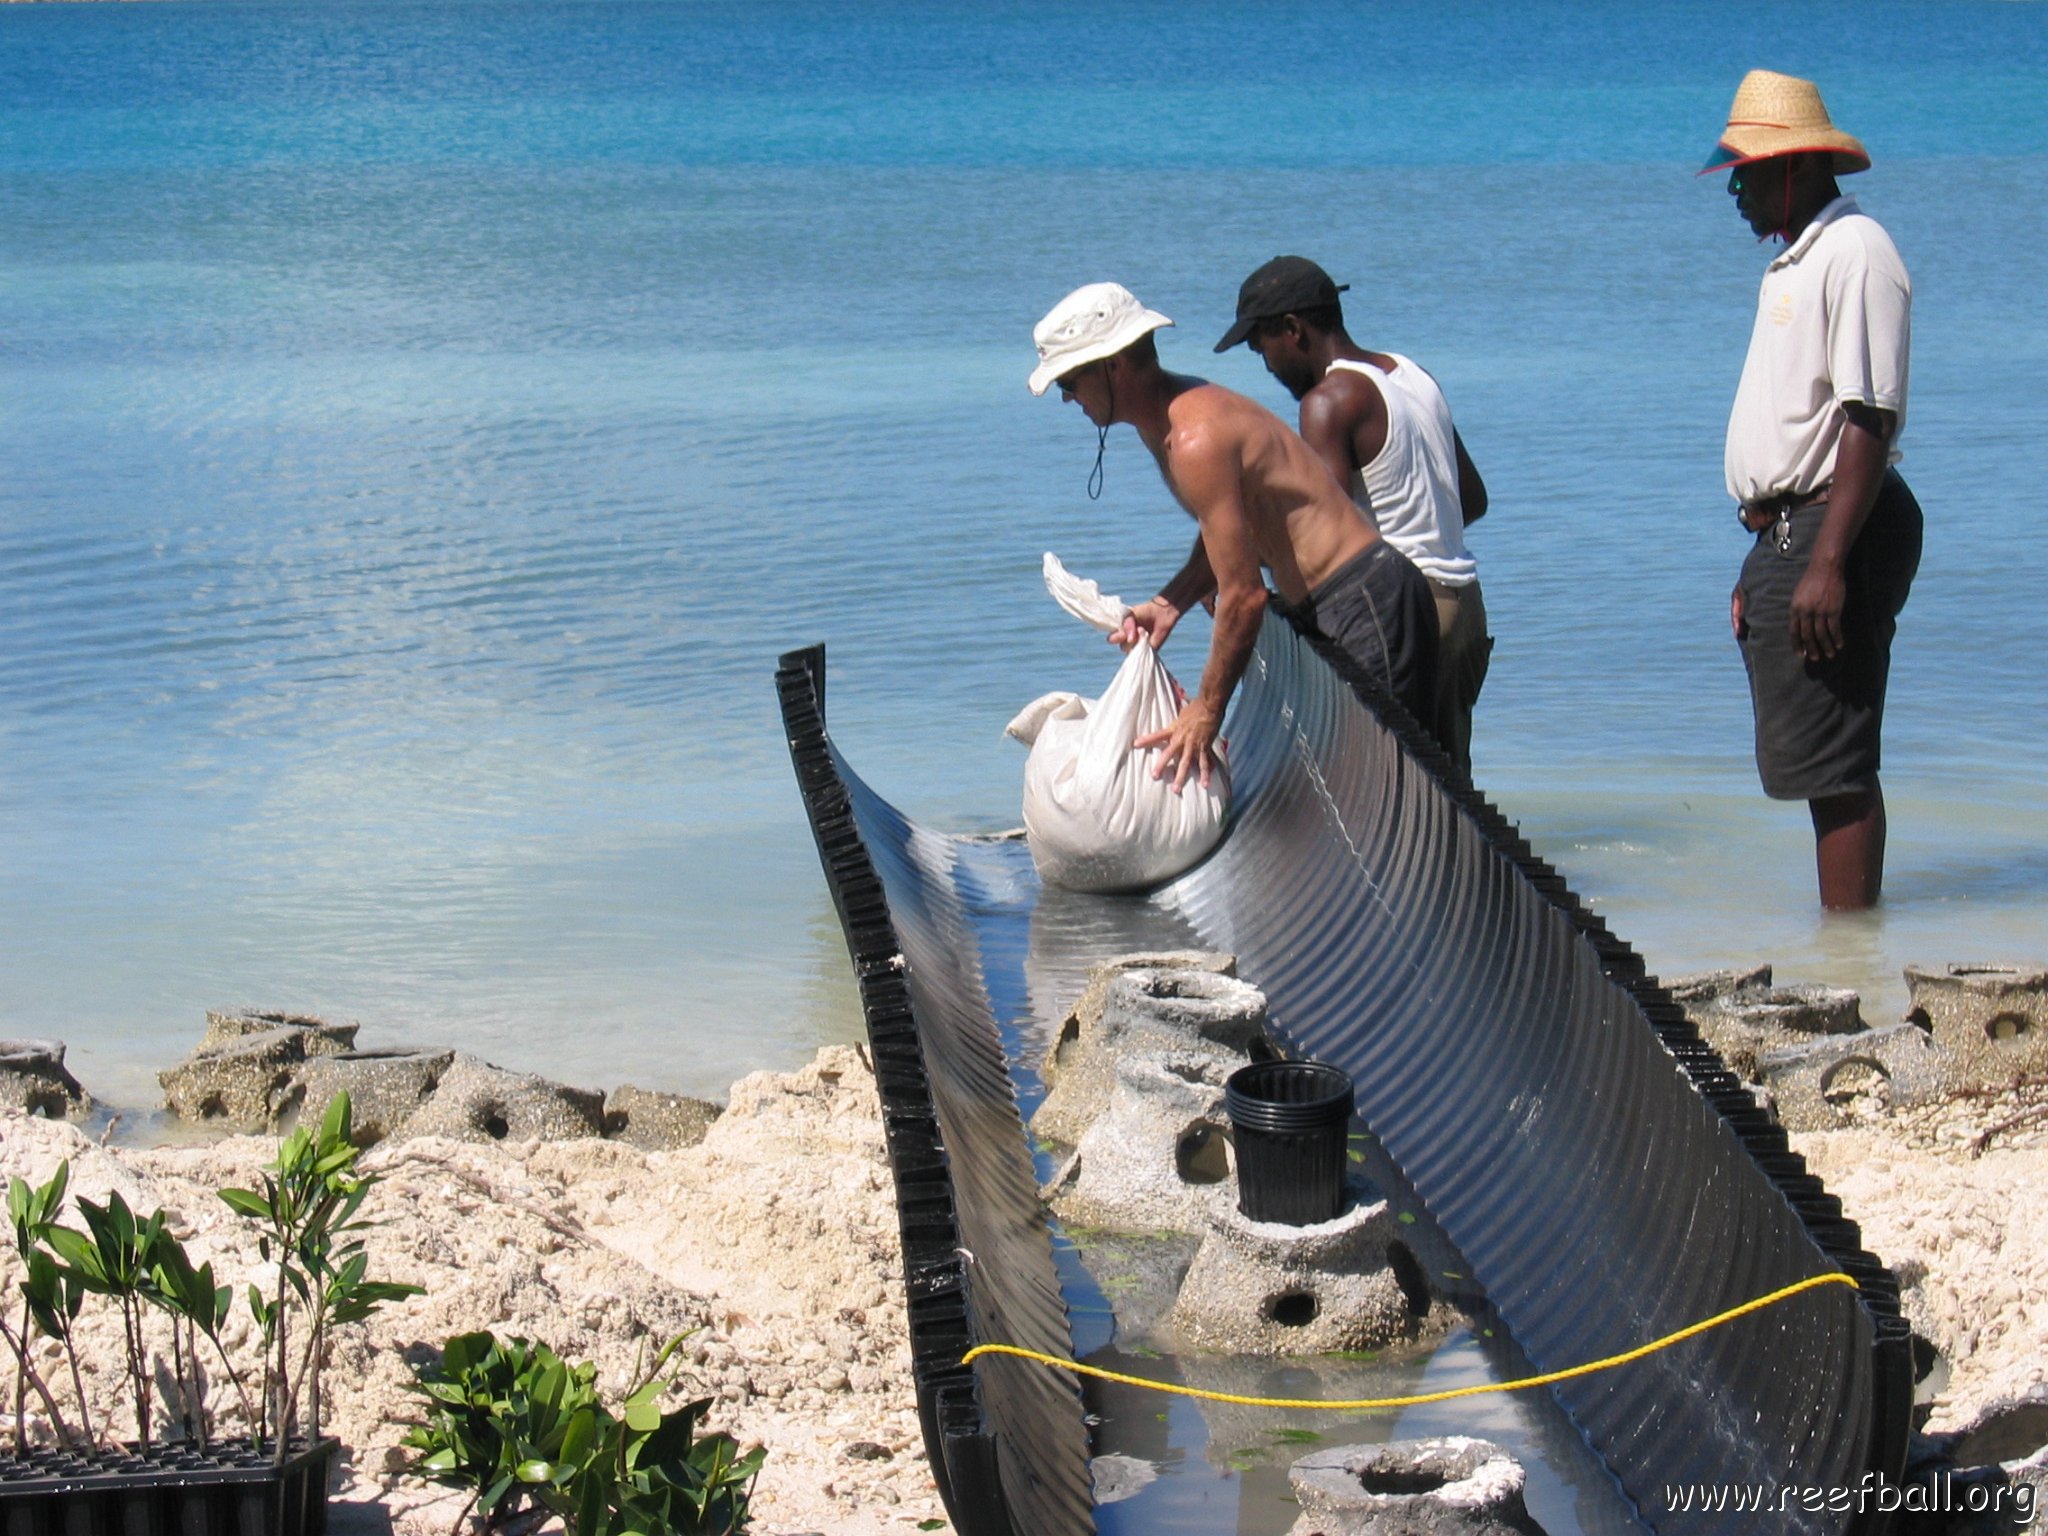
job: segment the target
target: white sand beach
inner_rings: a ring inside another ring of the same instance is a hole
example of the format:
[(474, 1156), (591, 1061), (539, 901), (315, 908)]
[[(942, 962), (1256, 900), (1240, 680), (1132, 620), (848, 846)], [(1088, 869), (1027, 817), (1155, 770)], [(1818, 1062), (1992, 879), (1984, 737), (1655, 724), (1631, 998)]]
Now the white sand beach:
[[(479, 1144), (428, 1138), (377, 1146), (364, 1164), (385, 1177), (370, 1201), (372, 1274), (422, 1285), (426, 1291), (336, 1340), (328, 1427), (348, 1446), (336, 1530), (448, 1533), (464, 1499), (407, 1475), (408, 1353), (481, 1327), (543, 1339), (566, 1356), (599, 1360), (607, 1387), (624, 1383), (643, 1349), (683, 1330), (697, 1330), (681, 1352), (683, 1391), (717, 1399), (713, 1424), (769, 1451), (757, 1492), (755, 1529), (770, 1536), (817, 1532), (854, 1536), (947, 1528), (924, 1458), (912, 1391), (896, 1221), (873, 1077), (861, 1052), (838, 1046), (796, 1072), (743, 1078), (702, 1144), (651, 1154), (606, 1140)], [(1912, 1325), (1941, 1352), (1946, 1373), (1927, 1421), (1932, 1432), (1970, 1429), (1999, 1407), (2048, 1389), (2048, 1223), (2037, 1192), (2048, 1185), (2048, 1117), (2016, 1115), (2040, 1089), (1952, 1099), (1872, 1128), (1798, 1136), (1795, 1144), (1863, 1228), (1866, 1243), (1898, 1271)], [(144, 1151), (104, 1150), (73, 1127), (8, 1112), (0, 1120), (0, 1174), (40, 1180), (68, 1157), (74, 1192), (97, 1198), (114, 1188), (140, 1210), (163, 1205), (195, 1258), (243, 1274), (256, 1260), (244, 1227), (212, 1193), (220, 1184), (249, 1184), (275, 1149), (264, 1137)], [(103, 1314), (89, 1332), (88, 1392), (103, 1417), (117, 1398), (118, 1325)], [(11, 1255), (0, 1268), (10, 1294), (15, 1276)]]

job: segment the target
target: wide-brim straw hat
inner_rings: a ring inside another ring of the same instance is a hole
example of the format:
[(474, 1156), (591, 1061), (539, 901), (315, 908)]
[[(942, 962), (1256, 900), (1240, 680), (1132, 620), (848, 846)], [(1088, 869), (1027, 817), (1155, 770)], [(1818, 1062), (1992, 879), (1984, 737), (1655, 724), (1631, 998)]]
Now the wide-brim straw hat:
[(1815, 82), (1760, 69), (1750, 71), (1740, 84), (1729, 113), (1728, 121), (1715, 152), (1700, 174), (1794, 153), (1829, 153), (1837, 176), (1869, 169), (1870, 157), (1860, 141), (1834, 126)]
[(1149, 332), (1174, 324), (1169, 318), (1144, 306), (1128, 289), (1112, 281), (1085, 285), (1058, 302), (1036, 326), (1033, 334), (1039, 360), (1027, 383), (1033, 395), (1043, 395), (1057, 378), (1088, 363), (1115, 355)]

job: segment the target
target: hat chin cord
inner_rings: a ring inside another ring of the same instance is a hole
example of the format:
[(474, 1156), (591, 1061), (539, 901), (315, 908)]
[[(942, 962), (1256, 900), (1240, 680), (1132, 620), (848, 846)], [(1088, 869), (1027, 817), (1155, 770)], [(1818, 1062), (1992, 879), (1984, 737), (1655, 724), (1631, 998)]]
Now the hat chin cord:
[(1759, 239), (1759, 243), (1765, 240), (1774, 239), (1786, 245), (1791, 244), (1789, 225), (1791, 216), (1793, 169), (1793, 156), (1783, 156), (1784, 172), (1784, 193), (1781, 205), (1781, 225)]
[[(1098, 428), (1098, 452), (1087, 483), (1087, 492), (1090, 500), (1099, 500), (1104, 484), (1104, 458), (1108, 428), (1106, 424)], [(1113, 418), (1114, 405), (1113, 380), (1110, 369), (1105, 362), (1103, 374), (1108, 402), (1108, 414)]]

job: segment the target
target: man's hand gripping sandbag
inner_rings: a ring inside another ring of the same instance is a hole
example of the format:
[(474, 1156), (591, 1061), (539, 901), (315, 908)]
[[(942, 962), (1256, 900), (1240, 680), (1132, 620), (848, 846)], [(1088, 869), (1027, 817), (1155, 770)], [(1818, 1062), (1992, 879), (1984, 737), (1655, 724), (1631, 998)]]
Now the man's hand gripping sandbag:
[[(1182, 873), (1206, 855), (1222, 837), (1229, 805), (1229, 773), (1220, 758), (1207, 786), (1192, 778), (1176, 793), (1169, 778), (1154, 777), (1161, 749), (1133, 750), (1134, 740), (1172, 725), (1183, 693), (1146, 638), (1139, 637), (1104, 694), (1092, 701), (1068, 692), (1046, 694), (1024, 708), (1005, 729), (1031, 749), (1025, 772), (1023, 815), (1034, 862), (1043, 880), (1069, 889), (1100, 892), (1144, 889)], [(1130, 610), (1119, 598), (1101, 595), (1096, 583), (1075, 578), (1049, 553), (1043, 558), (1046, 587), (1064, 610), (1107, 634), (1117, 630)]]

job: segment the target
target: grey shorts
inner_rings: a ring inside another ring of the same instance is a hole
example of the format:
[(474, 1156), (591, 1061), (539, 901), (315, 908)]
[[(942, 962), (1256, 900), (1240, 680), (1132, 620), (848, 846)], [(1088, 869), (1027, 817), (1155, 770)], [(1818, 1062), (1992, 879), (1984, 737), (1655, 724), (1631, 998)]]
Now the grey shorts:
[(1813, 800), (1866, 791), (1877, 785), (1881, 730), (1892, 640), (1920, 560), (1923, 526), (1921, 509), (1897, 471), (1889, 471), (1846, 564), (1847, 597), (1842, 619), (1844, 647), (1832, 660), (1808, 661), (1794, 649), (1790, 635), (1790, 607), (1828, 507), (1824, 504), (1795, 511), (1790, 518), (1791, 548), (1780, 550), (1775, 524), (1761, 531), (1741, 570), (1745, 628), (1741, 648), (1752, 691), (1756, 758), (1763, 789), (1775, 799)]
[(1294, 611), (1313, 628), (1345, 651), (1361, 670), (1394, 697), (1427, 731), (1435, 721), (1438, 667), (1438, 625), (1434, 599), (1427, 581), (1407, 558), (1382, 539), (1344, 565), (1311, 593), (1308, 601)]

